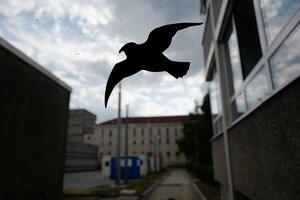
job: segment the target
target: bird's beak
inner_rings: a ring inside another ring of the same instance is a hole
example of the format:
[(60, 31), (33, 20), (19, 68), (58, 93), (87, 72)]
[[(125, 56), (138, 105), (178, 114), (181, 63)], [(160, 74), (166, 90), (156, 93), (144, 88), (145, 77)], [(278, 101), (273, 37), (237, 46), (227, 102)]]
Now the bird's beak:
[(123, 52), (124, 51), (123, 48), (123, 46), (119, 51), (119, 53)]

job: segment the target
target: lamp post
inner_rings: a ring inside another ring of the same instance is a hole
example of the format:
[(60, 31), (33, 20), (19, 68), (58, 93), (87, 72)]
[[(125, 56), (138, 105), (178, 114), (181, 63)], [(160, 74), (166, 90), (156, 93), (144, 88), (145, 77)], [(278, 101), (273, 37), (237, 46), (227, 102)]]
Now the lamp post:
[(120, 154), (121, 136), (120, 138), (121, 130), (121, 84), (119, 84), (119, 91), (118, 108), (118, 112), (117, 129), (117, 137), (116, 149), (117, 147), (116, 154), (116, 174), (115, 181), (116, 185), (118, 185), (120, 181)]
[(126, 184), (128, 181), (128, 127), (129, 121), (128, 117), (129, 109), (127, 104), (126, 106), (126, 123), (125, 138), (125, 166), (124, 181)]

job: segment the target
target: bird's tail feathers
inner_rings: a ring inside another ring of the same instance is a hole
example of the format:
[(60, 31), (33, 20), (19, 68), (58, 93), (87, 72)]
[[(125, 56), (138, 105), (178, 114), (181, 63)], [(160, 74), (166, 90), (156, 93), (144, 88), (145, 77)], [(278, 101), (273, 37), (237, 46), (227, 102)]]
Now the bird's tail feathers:
[(180, 77), (182, 77), (187, 74), (187, 72), (189, 69), (190, 62), (173, 62), (172, 66), (170, 66), (169, 70), (167, 70), (171, 75), (177, 79)]

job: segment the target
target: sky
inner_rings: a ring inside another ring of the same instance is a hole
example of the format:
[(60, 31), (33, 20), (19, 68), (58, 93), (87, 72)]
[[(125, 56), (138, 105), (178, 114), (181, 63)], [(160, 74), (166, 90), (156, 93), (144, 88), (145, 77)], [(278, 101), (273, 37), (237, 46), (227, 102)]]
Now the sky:
[[(0, 0), (0, 36), (73, 88), (72, 89), (70, 104), (70, 108), (83, 108), (97, 115), (97, 122), (103, 122), (117, 117), (118, 109), (118, 86), (114, 89), (109, 99), (107, 108), (104, 107), (104, 95), (106, 83), (113, 66), (126, 58), (124, 53), (119, 54), (119, 49), (125, 44), (129, 42), (143, 43), (147, 38), (150, 31), (157, 27), (168, 24), (183, 22), (204, 22), (204, 18), (200, 14), (200, 5), (199, 0), (190, 0), (186, 1), (180, 0), (132, 0), (128, 1), (120, 0), (28, 0), (24, 1), (18, 0)], [(169, 59), (176, 61), (191, 62), (189, 72), (182, 78), (176, 79), (166, 72), (151, 72), (143, 71), (122, 80), (122, 116), (125, 116), (125, 105), (129, 105), (129, 116), (152, 116), (185, 115), (194, 110), (195, 101), (201, 103), (204, 96), (207, 92), (207, 87), (204, 76), (204, 67), (202, 47), (201, 43), (204, 25), (187, 28), (180, 31), (173, 37), (172, 44), (164, 53)]]

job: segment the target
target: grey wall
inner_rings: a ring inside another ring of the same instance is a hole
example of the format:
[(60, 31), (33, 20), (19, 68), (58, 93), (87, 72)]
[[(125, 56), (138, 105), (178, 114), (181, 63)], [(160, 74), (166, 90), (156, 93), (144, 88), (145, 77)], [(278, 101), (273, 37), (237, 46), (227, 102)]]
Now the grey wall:
[(0, 47), (0, 84), (1, 92), (0, 103), (1, 109), (0, 124), (0, 199), (18, 200), (25, 199), (31, 200), (40, 199), (62, 199), (62, 186), (64, 163), (69, 101), (70, 91), (58, 84), (47, 76), (32, 67), (1, 46)]
[(93, 145), (89, 144), (74, 142), (68, 141), (67, 143), (67, 147), (65, 165), (65, 171), (74, 171), (95, 169), (100, 168), (100, 161), (98, 157), (98, 146)]
[(272, 199), (280, 199), (291, 200), (299, 199), (300, 195), (300, 120), (300, 77), (298, 79), (279, 92), (240, 122), (229, 130), (229, 142), (233, 180), (234, 188), (250, 198), (259, 200)]
[(221, 137), (219, 137), (212, 142), (212, 148), (213, 160), (214, 176), (216, 180), (217, 180), (224, 185), (227, 185), (228, 183), (226, 163), (224, 147), (224, 140), (222, 135)]
[(94, 127), (96, 119), (96, 115), (93, 114), (84, 109), (73, 109), (69, 111), (69, 116), (68, 135), (68, 141), (75, 142), (79, 142), (83, 143), (84, 141), (84, 134), (87, 133), (93, 133), (94, 131)]

